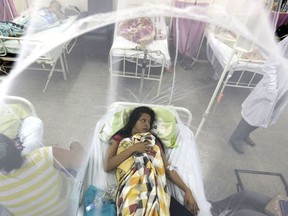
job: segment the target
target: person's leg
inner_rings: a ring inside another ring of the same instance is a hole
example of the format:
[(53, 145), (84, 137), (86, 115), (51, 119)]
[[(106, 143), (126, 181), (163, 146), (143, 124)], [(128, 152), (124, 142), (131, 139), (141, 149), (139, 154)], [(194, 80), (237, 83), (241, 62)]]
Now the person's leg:
[(264, 212), (264, 209), (267, 204), (271, 199), (271, 198), (261, 194), (254, 192), (247, 191), (243, 191), (232, 195), (228, 197), (225, 199), (212, 203), (211, 213), (213, 211), (215, 215), (219, 214), (223, 211), (226, 210), (236, 210), (241, 209), (244, 205), (246, 209), (248, 205), (249, 207), (261, 212)]
[(231, 136), (229, 140), (230, 143), (233, 148), (236, 152), (241, 154), (244, 153), (243, 146), (243, 141), (252, 146), (253, 146), (257, 145), (255, 143), (249, 136), (251, 132), (258, 128), (258, 127), (250, 125), (242, 118), (234, 131)]

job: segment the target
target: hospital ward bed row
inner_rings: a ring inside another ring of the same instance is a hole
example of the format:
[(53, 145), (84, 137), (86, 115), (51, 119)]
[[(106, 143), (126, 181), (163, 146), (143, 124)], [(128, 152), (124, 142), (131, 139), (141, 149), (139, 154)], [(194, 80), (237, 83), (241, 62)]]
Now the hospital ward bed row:
[[(1, 28), (0, 35), (0, 59), (2, 60), (1, 71), (7, 74), (19, 57), (24, 58), (24, 59), (30, 56), (33, 50), (41, 48), (45, 42), (49, 41), (69, 27), (81, 12), (69, 6), (69, 12), (65, 18), (61, 19), (52, 14), (47, 12), (46, 9), (40, 9), (32, 15), (32, 10), (28, 8), (12, 21), (0, 21)], [(67, 60), (67, 54), (69, 54), (77, 42), (77, 38), (75, 38), (50, 50), (50, 51), (38, 57), (34, 66), (39, 65), (36, 67), (30, 67), (30, 69), (43, 70), (48, 71), (48, 77), (43, 91), (44, 93), (54, 72), (62, 72), (64, 80), (67, 80), (67, 75), (69, 71)]]
[[(241, 88), (254, 88), (262, 77), (261, 67), (265, 61), (266, 57), (261, 51), (255, 48), (250, 52), (235, 55), (232, 62), (228, 62), (234, 47), (238, 36), (227, 30), (211, 25), (207, 26), (205, 23), (195, 20), (191, 20), (180, 18), (175, 18), (171, 19), (170, 27), (164, 17), (143, 17), (133, 20), (117, 23), (113, 44), (110, 51), (109, 58), (109, 65), (111, 78), (116, 77), (136, 78), (141, 80), (140, 89), (143, 89), (143, 80), (155, 80), (159, 82), (157, 94), (159, 96), (163, 77), (163, 72), (171, 66), (171, 60), (169, 52), (169, 43), (170, 31), (173, 38), (174, 46), (179, 50), (176, 50), (186, 58), (191, 58), (193, 62), (188, 68), (192, 68), (192, 65), (197, 62), (210, 62), (214, 70), (213, 78), (218, 81), (222, 74), (226, 65), (228, 69), (226, 72), (223, 89), (227, 86)], [(209, 3), (198, 3), (195, 1), (178, 0), (173, 2), (173, 5), (178, 8), (193, 7), (205, 8), (209, 9)], [(203, 44), (205, 38), (206, 40), (206, 52), (208, 61), (199, 59), (199, 54)], [(156, 67), (161, 68), (155, 73)]]

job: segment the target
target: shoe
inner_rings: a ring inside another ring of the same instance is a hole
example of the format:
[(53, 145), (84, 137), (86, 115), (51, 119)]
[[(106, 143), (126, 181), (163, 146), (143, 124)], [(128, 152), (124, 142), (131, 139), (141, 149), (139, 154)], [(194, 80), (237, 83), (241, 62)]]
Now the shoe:
[(249, 145), (253, 147), (257, 144), (248, 136), (249, 137), (244, 138), (243, 140)]
[(230, 141), (231, 146), (238, 154), (242, 154), (244, 153), (243, 146), (241, 140), (234, 140), (230, 139), (229, 141)]

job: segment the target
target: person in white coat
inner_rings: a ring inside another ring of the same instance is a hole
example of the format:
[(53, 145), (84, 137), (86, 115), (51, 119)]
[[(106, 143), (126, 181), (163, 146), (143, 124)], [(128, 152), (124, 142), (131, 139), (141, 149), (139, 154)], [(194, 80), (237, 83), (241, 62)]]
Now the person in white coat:
[(263, 66), (263, 78), (257, 85), (243, 103), (241, 112), (242, 118), (230, 138), (230, 144), (236, 152), (240, 154), (244, 153), (243, 145), (247, 144), (251, 146), (256, 146), (255, 142), (249, 137), (250, 133), (259, 127), (266, 128), (271, 125), (276, 123), (288, 103), (288, 37), (286, 37), (278, 43), (279, 47), (281, 50), (284, 58), (276, 58), (273, 54), (269, 57)]

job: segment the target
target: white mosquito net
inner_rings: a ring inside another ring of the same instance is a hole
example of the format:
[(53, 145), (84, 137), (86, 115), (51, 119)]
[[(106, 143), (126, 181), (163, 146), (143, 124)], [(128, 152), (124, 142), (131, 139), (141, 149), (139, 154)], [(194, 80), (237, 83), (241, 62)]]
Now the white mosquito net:
[[(36, 146), (53, 146), (68, 150), (71, 142), (77, 141), (86, 149), (82, 167), (76, 170), (66, 169), (63, 164), (61, 171), (71, 181), (72, 193), (65, 198), (70, 203), (63, 207), (68, 215), (89, 215), (86, 210), (85, 193), (90, 184), (105, 190), (115, 183), (110, 181), (114, 174), (104, 172), (103, 165), (109, 139), (124, 123), (123, 111), (142, 104), (171, 111), (177, 122), (173, 132), (177, 133), (178, 147), (166, 147), (168, 161), (182, 167), (178, 171), (185, 182), (192, 190), (200, 209), (199, 215), (218, 215), (236, 211), (233, 205), (245, 210), (243, 202), (251, 203), (247, 197), (227, 201), (229, 205), (216, 204), (217, 210), (210, 211), (211, 204), (215, 208), (215, 202), (242, 191), (252, 191), (271, 199), (279, 194), (286, 195), (288, 173), (285, 163), (287, 151), (286, 145), (288, 140), (286, 134), (288, 115), (286, 105), (288, 101), (287, 44), (285, 26), (288, 22), (286, 1), (260, 0), (163, 0), (142, 2), (137, 0), (107, 1), (77, 0), (42, 1), (30, 0), (25, 2), (3, 0), (3, 13), (0, 38), (1, 106), (1, 133), (13, 139), (23, 132), (23, 125), (30, 125), (32, 133), (37, 131), (33, 141)], [(37, 112), (36, 116), (17, 107), (17, 112), (6, 107), (17, 102), (9, 102), (9, 96), (18, 96), (31, 102)], [(26, 208), (13, 205), (12, 200), (21, 203), (22, 198), (8, 200), (0, 192), (0, 205), (7, 214), (20, 212)], [(10, 119), (3, 114), (12, 113), (15, 134), (11, 134), (4, 124), (11, 126)], [(183, 191), (170, 187), (171, 192), (183, 204)], [(193, 118), (189, 120), (173, 107), (179, 107), (189, 111)], [(268, 214), (266, 206), (252, 205), (253, 211)], [(34, 123), (24, 124), (24, 120), (32, 116), (42, 121)], [(1, 169), (1, 181), (9, 181), (4, 180), (6, 173)], [(165, 114), (163, 118), (164, 124), (169, 115)], [(250, 135), (253, 143), (246, 142)], [(120, 101), (126, 105), (114, 104)], [(233, 137), (239, 139), (233, 143)], [(157, 109), (156, 115), (161, 115)]]

